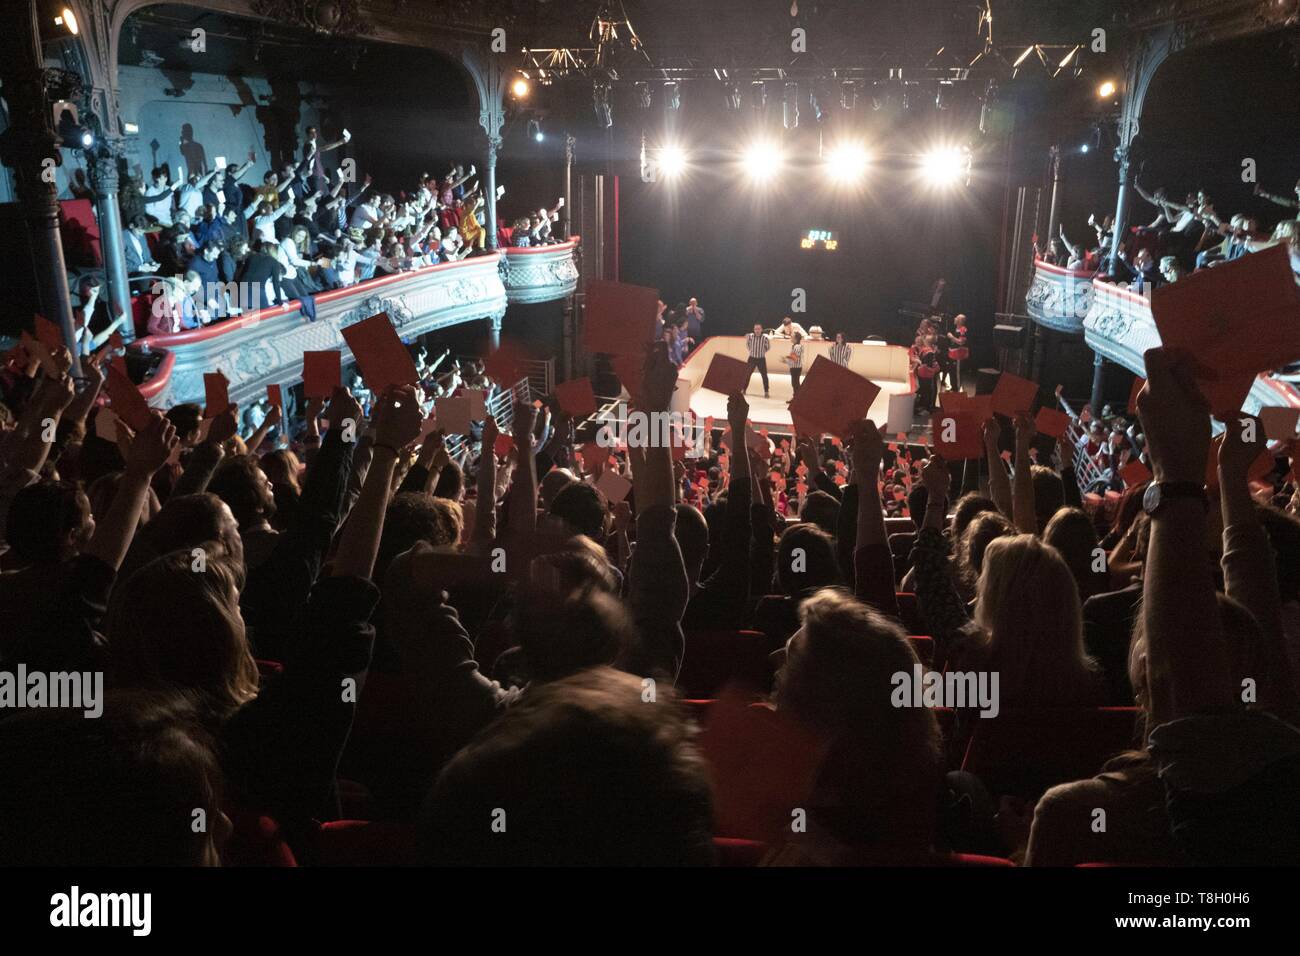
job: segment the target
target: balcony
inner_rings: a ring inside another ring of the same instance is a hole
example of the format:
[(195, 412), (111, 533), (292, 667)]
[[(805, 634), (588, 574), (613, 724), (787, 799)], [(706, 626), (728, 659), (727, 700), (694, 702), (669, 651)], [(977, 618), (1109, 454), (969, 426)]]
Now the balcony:
[(1083, 333), (1083, 323), (1091, 308), (1094, 295), (1092, 272), (1073, 271), (1036, 260), (1033, 278), (1026, 296), (1026, 311), (1035, 323), (1052, 330), (1075, 335)]
[[(1090, 307), (1082, 322), (1084, 340), (1097, 354), (1122, 366), (1139, 375), (1145, 375), (1143, 357), (1146, 350), (1160, 345), (1160, 338), (1151, 310), (1149, 298), (1122, 287), (1094, 279)], [(1300, 406), (1300, 393), (1294, 384), (1271, 375), (1260, 375), (1255, 381), (1243, 407), (1244, 411), (1256, 415), (1263, 406)]]
[(406, 342), (430, 331), (478, 319), (489, 319), (498, 325), (510, 303), (535, 303), (565, 298), (576, 290), (578, 279), (577, 250), (580, 240), (576, 237), (562, 244), (504, 251), (376, 279), (315, 296), (317, 319), (311, 322), (301, 312), (297, 301), (247, 314), (212, 326), (163, 336), (150, 336), (131, 344), (135, 352), (163, 353), (140, 389), (153, 405), (165, 408), (183, 402), (204, 402), (203, 373), (219, 370), (228, 378), (230, 400), (244, 404), (265, 394), (268, 384), (292, 385), (301, 379), (303, 351), (339, 349), (345, 364), (353, 359), (340, 330), (384, 310)]

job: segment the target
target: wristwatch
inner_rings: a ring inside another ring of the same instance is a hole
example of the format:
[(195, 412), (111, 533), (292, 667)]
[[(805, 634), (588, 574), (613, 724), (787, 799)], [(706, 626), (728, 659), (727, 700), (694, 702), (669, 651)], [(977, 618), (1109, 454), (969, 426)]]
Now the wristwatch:
[(1166, 502), (1183, 498), (1199, 499), (1208, 510), (1209, 502), (1202, 483), (1190, 481), (1176, 481), (1174, 482), (1153, 482), (1148, 485), (1143, 497), (1143, 509), (1150, 516), (1155, 516), (1159, 510)]

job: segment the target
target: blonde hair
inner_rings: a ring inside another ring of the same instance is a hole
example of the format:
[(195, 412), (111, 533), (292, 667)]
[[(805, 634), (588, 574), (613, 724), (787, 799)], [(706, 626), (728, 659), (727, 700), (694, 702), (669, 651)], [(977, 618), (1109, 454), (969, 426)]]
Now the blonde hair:
[(975, 620), (984, 633), (986, 666), (999, 672), (1003, 699), (1011, 706), (1033, 705), (1062, 708), (1094, 699), (1096, 664), (1084, 650), (1081, 604), (1075, 579), (1060, 553), (1031, 534), (997, 537), (987, 548), (978, 584)]

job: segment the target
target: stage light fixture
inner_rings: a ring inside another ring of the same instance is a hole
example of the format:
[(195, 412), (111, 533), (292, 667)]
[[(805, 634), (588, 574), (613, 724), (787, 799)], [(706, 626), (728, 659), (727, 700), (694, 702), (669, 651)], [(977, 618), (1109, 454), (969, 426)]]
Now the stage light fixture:
[(638, 99), (638, 104), (641, 109), (649, 109), (652, 103), (652, 91), (649, 82), (637, 81), (634, 86)]
[(1023, 62), (1038, 48), (1034, 45), (1030, 45), (1023, 51), (1013, 64), (1013, 69), (1020, 67)]
[(1099, 97), (1103, 99), (1109, 99), (1115, 95), (1117, 88), (1116, 83), (1110, 80), (1106, 80), (1099, 85), (1097, 93)]
[(936, 95), (935, 106), (937, 110), (946, 110), (950, 108), (955, 85), (949, 81), (943, 81), (939, 83)]
[(659, 170), (667, 180), (678, 177), (685, 171), (687, 164), (687, 157), (685, 152), (679, 145), (669, 145), (661, 148), (659, 152), (658, 163)]
[(675, 111), (680, 109), (680, 83), (673, 81), (669, 81), (664, 83), (665, 105), (665, 109)]
[(879, 111), (884, 107), (886, 100), (886, 94), (880, 83), (874, 83), (872, 89), (872, 107), (873, 111)]
[(786, 129), (792, 129), (797, 128), (799, 120), (798, 95), (798, 84), (792, 81), (786, 83), (784, 87), (783, 110), (783, 124)]
[(1080, 153), (1086, 154), (1090, 151), (1090, 147), (1088, 143), (1085, 143), (1080, 146)]
[(527, 124), (527, 131), (530, 138), (539, 143), (544, 142), (544, 134), (539, 120), (535, 119), (530, 119)]
[(54, 18), (55, 25), (60, 27), (67, 31), (67, 33), (73, 36), (79, 35), (79, 24), (75, 14), (69, 7), (63, 7), (60, 11)]
[(739, 111), (741, 104), (741, 96), (739, 84), (731, 83), (726, 85), (725, 90), (725, 103), (728, 111)]
[(779, 144), (768, 140), (759, 140), (749, 145), (743, 153), (742, 160), (745, 173), (750, 180), (757, 183), (768, 181), (777, 174), (783, 164), (783, 157)]
[(926, 152), (921, 158), (921, 172), (928, 184), (937, 187), (951, 187), (959, 183), (968, 172), (970, 160), (968, 152), (955, 148), (938, 148)]
[(757, 113), (765, 110), (767, 99), (766, 84), (760, 80), (755, 80), (751, 82), (750, 93), (751, 106)]
[(869, 159), (868, 155), (864, 147), (857, 143), (843, 143), (835, 146), (826, 154), (825, 167), (827, 175), (835, 182), (846, 185), (859, 181), (865, 173)]
[(850, 80), (841, 82), (841, 89), (840, 100), (842, 109), (848, 111), (855, 109), (858, 92), (857, 89), (857, 84)]
[(511, 91), (513, 96), (520, 99), (527, 97), (530, 91), (530, 85), (528, 81), (524, 76), (520, 75), (515, 78), (511, 84)]

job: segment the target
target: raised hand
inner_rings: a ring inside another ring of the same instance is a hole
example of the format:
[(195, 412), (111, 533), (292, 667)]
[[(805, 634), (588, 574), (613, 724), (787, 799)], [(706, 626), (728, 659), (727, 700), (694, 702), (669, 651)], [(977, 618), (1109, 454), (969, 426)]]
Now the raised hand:
[(148, 426), (134, 436), (126, 462), (127, 471), (138, 476), (151, 476), (166, 464), (178, 442), (175, 426), (162, 415), (155, 411)]
[[(1218, 453), (1218, 468), (1224, 476), (1240, 482), (1244, 485), (1250, 467), (1260, 455), (1264, 445), (1264, 431), (1259, 419), (1241, 412), (1226, 423), (1224, 438)], [(1253, 441), (1246, 441), (1246, 437), (1251, 437)]]
[(233, 404), (213, 419), (208, 432), (207, 443), (217, 445), (222, 445), (229, 439), (238, 433), (237, 405)]
[(1210, 441), (1210, 408), (1194, 382), (1194, 363), (1187, 355), (1155, 347), (1145, 353), (1147, 380), (1137, 399), (1137, 410), (1142, 423), (1153, 474), (1157, 482), (1203, 482)]
[(877, 480), (884, 451), (884, 445), (877, 426), (868, 419), (856, 424), (849, 438), (850, 443), (849, 448), (855, 481), (861, 485), (874, 485)]
[(323, 417), (328, 421), (331, 428), (343, 428), (346, 421), (350, 420), (358, 427), (362, 421), (363, 416), (361, 407), (349, 390), (341, 386), (336, 386), (325, 409), (316, 413), (318, 417)]
[(951, 478), (947, 464), (942, 457), (935, 455), (928, 460), (922, 471), (921, 479), (928, 492), (930, 501), (945, 501), (950, 486)]
[(379, 410), (375, 443), (375, 447), (388, 447), (396, 453), (419, 438), (424, 418), (414, 387), (408, 385), (390, 388), (385, 394)]

